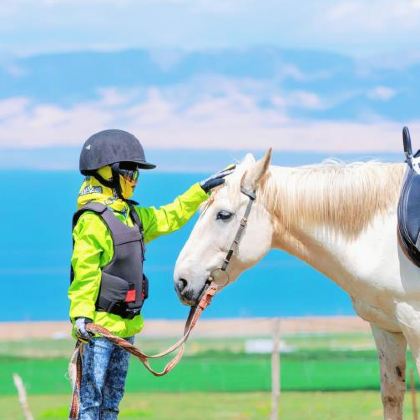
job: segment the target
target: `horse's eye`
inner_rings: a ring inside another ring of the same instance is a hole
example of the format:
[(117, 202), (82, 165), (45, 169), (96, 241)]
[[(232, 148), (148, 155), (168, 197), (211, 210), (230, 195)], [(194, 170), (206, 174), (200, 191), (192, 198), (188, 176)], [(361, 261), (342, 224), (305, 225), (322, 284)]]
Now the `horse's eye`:
[(231, 218), (233, 214), (234, 213), (224, 210), (222, 210), (218, 212), (216, 219), (219, 220), (227, 220)]

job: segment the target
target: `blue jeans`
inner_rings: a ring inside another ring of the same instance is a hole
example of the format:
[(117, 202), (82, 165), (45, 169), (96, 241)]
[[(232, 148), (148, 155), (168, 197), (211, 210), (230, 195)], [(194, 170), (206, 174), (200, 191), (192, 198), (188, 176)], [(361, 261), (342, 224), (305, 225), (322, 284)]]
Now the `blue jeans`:
[[(117, 346), (105, 338), (99, 337), (91, 339), (83, 348), (82, 363), (82, 377), (80, 391), (80, 411), (79, 420), (113, 420), (117, 419), (119, 411), (119, 404), (124, 394), (124, 390), (128, 367), (129, 353), (123, 349)], [(131, 343), (134, 343), (134, 337), (130, 337), (125, 339)]]

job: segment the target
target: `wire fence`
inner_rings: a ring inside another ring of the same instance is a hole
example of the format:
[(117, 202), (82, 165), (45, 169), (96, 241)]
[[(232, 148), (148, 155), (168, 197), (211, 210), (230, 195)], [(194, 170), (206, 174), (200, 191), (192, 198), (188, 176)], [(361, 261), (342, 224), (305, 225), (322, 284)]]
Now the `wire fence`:
[[(159, 379), (150, 376), (136, 360), (132, 360), (126, 387), (130, 391), (156, 391), (160, 392), (199, 391), (228, 392), (271, 391), (272, 385), (273, 319), (202, 320), (188, 342), (184, 358), (179, 366), (167, 377)], [(379, 389), (379, 367), (373, 341), (367, 324), (357, 318), (347, 317), (336, 318), (284, 319), (279, 321), (279, 347), (281, 355), (281, 374), (279, 385), (285, 391)], [(0, 371), (0, 377), (7, 374), (12, 368), (21, 374), (27, 384), (29, 392), (66, 392), (68, 385), (64, 379), (67, 360), (73, 348), (68, 323), (23, 324), (18, 328), (8, 329), (0, 323), (0, 362), (5, 366)], [(136, 337), (136, 345), (148, 352), (155, 352), (167, 347), (182, 333), (183, 321), (158, 320), (147, 322), (143, 332)], [(0, 380), (0, 394), (14, 392), (9, 380)], [(14, 331), (12, 337), (7, 337), (6, 331)], [(162, 366), (163, 362), (156, 362), (157, 367)]]
[[(296, 399), (299, 392), (303, 392), (310, 399), (311, 391), (315, 395), (352, 391), (352, 395), (362, 390), (374, 392), (374, 412), (380, 412), (379, 381), (379, 365), (375, 347), (368, 324), (356, 318), (338, 317), (337, 318), (285, 319), (278, 320), (264, 319), (202, 320), (188, 342), (184, 358), (174, 371), (164, 378), (157, 378), (149, 374), (142, 365), (132, 358), (126, 385), (127, 401), (131, 401), (129, 395), (148, 395), (152, 401), (154, 395), (165, 394), (165, 401), (172, 395), (227, 395), (225, 405), (240, 398), (243, 405), (256, 399), (255, 406), (259, 407), (258, 399), (263, 398), (266, 413), (261, 418), (272, 418)], [(71, 387), (66, 376), (68, 359), (73, 349), (74, 342), (69, 335), (69, 323), (31, 323), (7, 328), (5, 324), (0, 324), (0, 402), (16, 396), (16, 389), (13, 382), (13, 374), (18, 373), (25, 385), (29, 400), (48, 395), (51, 401), (62, 401), (60, 410), (64, 413)], [(148, 352), (158, 351), (173, 343), (182, 333), (183, 321), (156, 320), (147, 322), (144, 331), (136, 337), (136, 345)], [(413, 361), (408, 356), (407, 380), (409, 384), (409, 373), (413, 372), (413, 386), (418, 388), (419, 384)], [(272, 332), (275, 324), (278, 332), (278, 358)], [(326, 409), (335, 405), (331, 401), (326, 404)], [(280, 408), (270, 411), (277, 403)], [(165, 362), (156, 362), (158, 368)], [(272, 403), (269, 396), (273, 390)], [(281, 389), (280, 400), (277, 395)], [(245, 394), (250, 397), (238, 397)], [(269, 397), (257, 397), (265, 394)]]

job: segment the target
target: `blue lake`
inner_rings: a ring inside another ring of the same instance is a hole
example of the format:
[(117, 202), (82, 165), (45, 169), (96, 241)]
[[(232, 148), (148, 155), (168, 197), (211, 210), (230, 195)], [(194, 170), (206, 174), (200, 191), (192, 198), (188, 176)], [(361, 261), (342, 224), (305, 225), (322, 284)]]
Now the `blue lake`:
[[(0, 321), (66, 320), (68, 311), (67, 289), (69, 282), (69, 261), (71, 253), (71, 218), (74, 211), (77, 193), (82, 180), (81, 176), (75, 172), (51, 171), (0, 171), (2, 178), (1, 232), (0, 239)], [(218, 295), (204, 315), (208, 318), (326, 315), (354, 315), (349, 297), (332, 282), (301, 261), (280, 251), (273, 251), (256, 266)], [(175, 261), (193, 226), (193, 219), (181, 230), (173, 234), (159, 238), (148, 245), (145, 269), (151, 282), (150, 298), (146, 303), (143, 311), (145, 318), (184, 318), (188, 309), (180, 304), (173, 289), (172, 274)], [(205, 175), (192, 174), (143, 172), (135, 198), (144, 206), (165, 204)]]

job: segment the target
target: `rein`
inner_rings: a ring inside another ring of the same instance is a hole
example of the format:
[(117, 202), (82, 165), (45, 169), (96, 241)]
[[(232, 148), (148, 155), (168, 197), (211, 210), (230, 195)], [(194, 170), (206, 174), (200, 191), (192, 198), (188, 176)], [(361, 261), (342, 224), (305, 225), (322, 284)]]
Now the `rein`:
[[(184, 336), (173, 345), (164, 351), (156, 354), (150, 355), (143, 352), (138, 348), (122, 338), (114, 335), (105, 328), (93, 323), (86, 324), (87, 331), (105, 337), (116, 345), (124, 349), (141, 361), (147, 370), (157, 377), (163, 376), (170, 372), (180, 361), (184, 352), (184, 345), (202, 313), (210, 303), (218, 288), (216, 284), (212, 281), (204, 291), (198, 305), (191, 308), (184, 328)], [(69, 419), (76, 420), (79, 418), (80, 400), (80, 390), (82, 374), (82, 360), (83, 344), (78, 340), (70, 362), (69, 371), (69, 375), (73, 383), (73, 393)], [(177, 353), (165, 366), (162, 371), (156, 371), (150, 366), (149, 359), (154, 359), (161, 358), (173, 352), (178, 349)]]
[[(202, 313), (208, 307), (218, 288), (213, 276), (214, 272), (219, 270), (227, 274), (227, 269), (234, 253), (238, 248), (248, 221), (252, 206), (256, 198), (255, 191), (249, 191), (241, 187), (241, 192), (246, 195), (249, 199), (244, 215), (240, 221), (240, 225), (233, 241), (223, 261), (221, 268), (214, 270), (206, 281), (200, 294), (200, 298), (199, 303), (195, 306), (191, 307), (184, 329), (184, 335), (172, 346), (160, 353), (149, 355), (143, 352), (138, 348), (122, 338), (114, 335), (105, 328), (93, 323), (86, 324), (87, 331), (95, 334), (99, 334), (130, 353), (143, 363), (146, 369), (155, 376), (160, 377), (166, 375), (178, 364), (182, 357), (185, 349), (184, 345)], [(69, 371), (69, 375), (73, 383), (73, 394), (70, 412), (70, 419), (75, 420), (79, 418), (80, 398), (80, 391), (82, 372), (82, 360), (83, 344), (78, 340), (70, 362)], [(155, 371), (149, 363), (149, 359), (154, 359), (161, 358), (173, 352), (178, 349), (177, 353), (165, 366), (162, 371)]]

